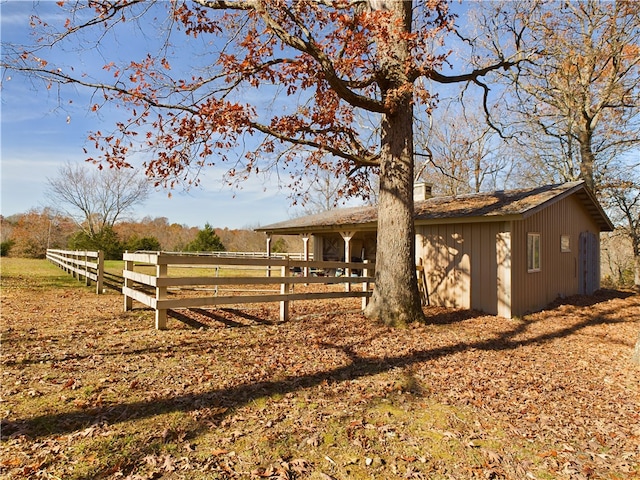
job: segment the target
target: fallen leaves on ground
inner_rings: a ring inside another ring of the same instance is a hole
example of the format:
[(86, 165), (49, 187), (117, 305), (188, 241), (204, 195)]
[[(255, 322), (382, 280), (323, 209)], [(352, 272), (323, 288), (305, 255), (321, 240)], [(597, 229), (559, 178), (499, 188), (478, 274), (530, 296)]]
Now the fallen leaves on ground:
[(640, 369), (628, 362), (640, 325), (640, 295), (606, 290), (593, 296), (568, 298), (545, 311), (510, 320), (463, 310), (425, 308), (428, 322), (397, 330), (373, 324), (359, 313), (357, 301), (294, 302), (291, 322), (278, 323), (277, 305), (178, 311), (170, 317), (167, 331), (153, 330), (153, 312), (142, 308), (124, 313), (120, 295), (95, 295), (90, 289), (72, 284), (42, 288), (37, 278), (2, 276), (2, 435), (0, 473), (6, 478), (153, 478), (342, 479), (373, 478), (476, 479), (640, 479)]

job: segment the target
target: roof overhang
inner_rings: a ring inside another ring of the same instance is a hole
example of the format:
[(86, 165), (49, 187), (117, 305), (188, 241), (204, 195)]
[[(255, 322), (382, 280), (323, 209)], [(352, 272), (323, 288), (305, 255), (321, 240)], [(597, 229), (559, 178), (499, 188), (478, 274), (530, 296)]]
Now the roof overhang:
[(574, 186), (555, 196), (549, 200), (538, 205), (526, 211), (522, 218), (527, 218), (545, 208), (570, 196), (575, 194), (600, 229), (600, 231), (613, 231), (615, 227), (600, 204), (591, 190), (587, 187), (582, 180)]
[[(552, 185), (535, 188), (456, 197), (433, 197), (433, 201), (427, 200), (416, 204), (415, 225), (503, 222), (523, 220), (561, 200), (575, 194), (601, 231), (611, 231), (615, 228), (593, 193), (588, 189), (582, 180), (558, 185)], [(353, 207), (282, 222), (254, 229), (269, 235), (307, 235), (349, 232), (373, 232), (377, 230), (377, 210), (373, 207)], [(515, 203), (504, 203), (511, 197)]]
[(353, 224), (331, 225), (316, 226), (286, 227), (278, 228), (267, 226), (253, 229), (258, 232), (263, 232), (268, 235), (310, 235), (332, 233), (337, 233), (349, 231), (354, 231), (361, 232), (366, 231), (373, 232), (377, 231), (377, 222), (367, 222), (369, 223)]

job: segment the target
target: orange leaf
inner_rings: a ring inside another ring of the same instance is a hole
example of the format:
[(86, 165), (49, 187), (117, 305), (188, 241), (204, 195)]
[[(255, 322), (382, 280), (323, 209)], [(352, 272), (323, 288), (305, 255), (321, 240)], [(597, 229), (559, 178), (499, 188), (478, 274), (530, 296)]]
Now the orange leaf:
[(539, 454), (538, 455), (543, 458), (552, 457), (557, 457), (557, 451), (555, 450), (549, 450), (551, 451), (541, 453)]
[(75, 381), (75, 379), (71, 378), (64, 384), (63, 389), (63, 390), (66, 389), (70, 388), (74, 385)]
[(16, 457), (6, 459), (1, 462), (0, 465), (8, 467), (15, 467), (20, 466), (22, 462), (21, 462), (20, 458)]

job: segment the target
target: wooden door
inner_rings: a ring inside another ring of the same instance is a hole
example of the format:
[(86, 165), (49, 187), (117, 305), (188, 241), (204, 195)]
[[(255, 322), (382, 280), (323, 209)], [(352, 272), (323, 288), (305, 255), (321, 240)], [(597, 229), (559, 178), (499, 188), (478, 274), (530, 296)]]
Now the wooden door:
[(600, 277), (599, 240), (598, 235), (592, 232), (586, 231), (580, 234), (579, 241), (579, 290), (579, 294), (591, 295), (599, 288), (600, 282)]

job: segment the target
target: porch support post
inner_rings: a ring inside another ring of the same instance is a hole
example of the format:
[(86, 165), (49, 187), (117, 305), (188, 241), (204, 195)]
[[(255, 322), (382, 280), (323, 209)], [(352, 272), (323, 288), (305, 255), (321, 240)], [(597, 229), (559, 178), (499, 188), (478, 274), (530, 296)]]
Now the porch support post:
[[(344, 241), (345, 247), (344, 246), (345, 258), (345, 262), (351, 262), (351, 241), (356, 232), (339, 232)], [(351, 268), (345, 268), (344, 274), (348, 279), (351, 275)], [(351, 285), (348, 281), (345, 285), (345, 291), (351, 291)]]
[(304, 233), (301, 235), (303, 242), (303, 260), (308, 263), (304, 265), (303, 274), (304, 278), (309, 277), (309, 269), (308, 265), (309, 257), (309, 240), (310, 236), (308, 233)]
[[(269, 232), (266, 235), (266, 254), (269, 259), (271, 256), (271, 248), (272, 236)], [(266, 268), (266, 276), (269, 277), (271, 276), (271, 267), (268, 265)]]

